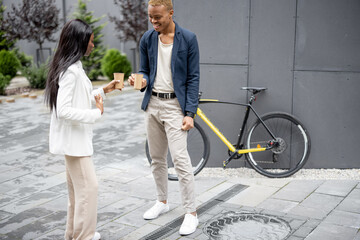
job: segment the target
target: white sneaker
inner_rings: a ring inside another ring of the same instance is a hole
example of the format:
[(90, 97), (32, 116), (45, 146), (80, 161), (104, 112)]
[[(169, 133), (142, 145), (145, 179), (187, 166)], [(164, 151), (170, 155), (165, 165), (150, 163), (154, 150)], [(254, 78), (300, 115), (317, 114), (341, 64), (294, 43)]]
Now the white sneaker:
[(149, 220), (157, 218), (161, 213), (164, 213), (169, 211), (169, 204), (165, 204), (159, 201), (156, 201), (155, 205), (148, 210), (144, 213), (143, 217), (145, 220)]
[(196, 214), (196, 216), (195, 216), (191, 214), (186, 214), (184, 218), (184, 220), (180, 228), (179, 233), (181, 235), (188, 235), (193, 233), (194, 232), (195, 232), (199, 222)]
[(90, 240), (100, 240), (101, 238), (101, 237), (100, 233), (96, 232), (95, 233), (92, 239)]

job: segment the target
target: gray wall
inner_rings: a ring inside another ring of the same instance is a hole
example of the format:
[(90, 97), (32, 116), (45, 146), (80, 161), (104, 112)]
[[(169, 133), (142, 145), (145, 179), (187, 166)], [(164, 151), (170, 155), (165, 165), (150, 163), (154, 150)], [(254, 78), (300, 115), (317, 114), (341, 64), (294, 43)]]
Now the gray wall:
[[(260, 95), (254, 105), (261, 114), (270, 111), (282, 111), (289, 112), (297, 116), (309, 130), (313, 146), (306, 168), (359, 168), (358, 139), (360, 135), (360, 126), (357, 121), (360, 116), (360, 30), (360, 0), (354, 0), (190, 0), (174, 0), (175, 20), (182, 26), (196, 33), (200, 44), (201, 80), (200, 87), (204, 97), (241, 102), (246, 101), (247, 93), (239, 89), (244, 86), (265, 86), (269, 90)], [(201, 105), (205, 112), (231, 141), (235, 142), (245, 109), (213, 104), (212, 106)], [(208, 166), (220, 166), (227, 156), (227, 150), (223, 143), (205, 125), (204, 127), (211, 140), (211, 152)], [(233, 167), (246, 165), (243, 161), (234, 161), (228, 166)]]
[[(86, 1), (87, 5), (88, 11), (93, 11), (93, 17), (98, 18), (104, 16), (104, 18), (97, 24), (102, 24), (107, 22), (107, 24), (102, 31), (103, 35), (103, 41), (104, 45), (108, 48), (115, 48), (119, 50), (127, 55), (130, 62), (133, 64), (134, 60), (134, 53), (132, 49), (136, 47), (136, 44), (133, 42), (123, 42), (118, 39), (116, 35), (118, 34), (115, 30), (115, 25), (109, 21), (108, 14), (115, 16), (120, 16), (119, 8), (115, 6), (112, 0), (98, 1), (100, 0), (93, 0), (91, 1)], [(34, 61), (36, 54), (36, 49), (38, 49), (38, 45), (34, 42), (29, 42), (25, 40), (17, 41), (17, 46), (28, 55), (34, 56)], [(73, 12), (77, 9), (78, 1), (76, 0), (65, 0), (65, 5), (67, 20), (74, 18), (72, 16)], [(23, 0), (3, 0), (3, 4), (7, 7), (5, 13), (11, 9), (11, 5), (13, 4), (17, 7)], [(62, 0), (56, 0), (55, 3), (60, 10), (59, 16), (62, 20), (64, 15), (63, 2)], [(51, 48), (52, 52), (56, 47), (56, 42), (46, 42), (43, 47), (46, 48)], [(55, 39), (58, 39), (62, 27), (65, 22), (61, 21), (60, 27), (58, 32), (54, 36)]]

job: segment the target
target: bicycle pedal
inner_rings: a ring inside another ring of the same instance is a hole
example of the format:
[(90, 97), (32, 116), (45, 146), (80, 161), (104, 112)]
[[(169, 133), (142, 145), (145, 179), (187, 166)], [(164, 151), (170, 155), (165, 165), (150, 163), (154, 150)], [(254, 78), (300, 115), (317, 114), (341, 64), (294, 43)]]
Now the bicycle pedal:
[(225, 161), (223, 161), (223, 169), (225, 169), (227, 164), (227, 162)]

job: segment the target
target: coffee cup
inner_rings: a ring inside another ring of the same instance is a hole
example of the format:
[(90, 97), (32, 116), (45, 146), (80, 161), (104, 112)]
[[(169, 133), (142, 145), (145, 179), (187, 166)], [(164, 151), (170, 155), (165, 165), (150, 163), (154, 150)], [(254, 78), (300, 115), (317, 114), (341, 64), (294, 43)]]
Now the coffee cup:
[(134, 80), (134, 89), (139, 90), (142, 88), (142, 84), (143, 74), (142, 74), (137, 73), (133, 74), (135, 82)]
[(124, 73), (114, 73), (114, 80), (120, 80), (120, 82), (115, 84), (115, 88), (118, 89), (122, 89), (124, 86)]

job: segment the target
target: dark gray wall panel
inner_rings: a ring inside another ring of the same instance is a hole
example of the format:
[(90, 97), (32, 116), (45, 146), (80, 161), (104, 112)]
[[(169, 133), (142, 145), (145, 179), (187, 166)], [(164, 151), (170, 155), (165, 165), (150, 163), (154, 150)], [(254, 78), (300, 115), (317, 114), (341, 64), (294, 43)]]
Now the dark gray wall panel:
[[(222, 66), (216, 65), (201, 65), (201, 72), (200, 89), (203, 93), (202, 98), (208, 98), (217, 99), (225, 101), (238, 102), (243, 103), (246, 99), (246, 92), (239, 89), (243, 86), (246, 86), (247, 76), (247, 67), (227, 65)], [(214, 124), (231, 142), (235, 142), (239, 130), (241, 126), (242, 117), (245, 110), (243, 107), (232, 106), (220, 104), (202, 104), (198, 106), (201, 108)], [(208, 166), (221, 167), (222, 165), (222, 161), (227, 158), (227, 148), (223, 143), (208, 127), (207, 125), (203, 124), (202, 119), (196, 120), (199, 122), (209, 137), (211, 144), (211, 151)], [(231, 162), (230, 166), (234, 166), (236, 164)]]
[(249, 0), (228, 0), (224, 1), (214, 0), (174, 0), (175, 20), (182, 26), (196, 33), (199, 41), (201, 63), (244, 64), (248, 64), (248, 22)]
[(319, 0), (313, 1), (299, 0), (298, 8), (298, 12), (296, 50), (296, 70), (329, 70), (352, 71), (360, 71), (360, 0)]
[(282, 0), (265, 1), (257, 0), (251, 1), (251, 12), (250, 29), (249, 86), (263, 86), (268, 88), (268, 91), (262, 96), (261, 103), (258, 103), (258, 107), (261, 112), (280, 110), (281, 111), (291, 112), (292, 86), (293, 72), (292, 74), (293, 64), (294, 41), (295, 23), (296, 1)]
[(360, 90), (360, 73), (341, 73), (319, 72), (300, 72), (295, 72), (294, 101), (294, 115), (301, 116), (301, 120), (308, 129), (312, 143), (311, 155), (309, 161), (306, 165), (307, 168), (356, 168), (360, 167), (360, 162), (358, 158), (360, 129), (359, 121), (360, 99), (359, 88)]

